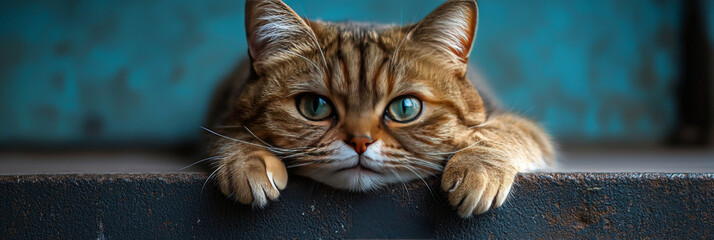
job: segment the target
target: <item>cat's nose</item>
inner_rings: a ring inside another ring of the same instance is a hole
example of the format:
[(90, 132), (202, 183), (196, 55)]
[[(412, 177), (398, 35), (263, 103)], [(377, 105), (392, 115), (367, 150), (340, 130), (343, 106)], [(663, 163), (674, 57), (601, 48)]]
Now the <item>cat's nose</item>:
[(349, 142), (350, 144), (355, 150), (360, 155), (365, 152), (367, 148), (373, 141), (371, 137), (365, 136), (359, 136), (357, 137), (352, 137)]

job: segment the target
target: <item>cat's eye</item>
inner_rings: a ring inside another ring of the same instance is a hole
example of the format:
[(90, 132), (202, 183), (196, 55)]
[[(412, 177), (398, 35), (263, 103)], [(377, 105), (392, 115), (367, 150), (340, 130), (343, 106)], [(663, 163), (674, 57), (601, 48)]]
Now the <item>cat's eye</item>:
[(306, 118), (313, 121), (318, 121), (323, 120), (331, 116), (333, 110), (331, 105), (326, 97), (314, 94), (306, 94), (300, 95), (297, 99), (297, 107), (300, 113)]
[(412, 121), (416, 119), (420, 114), (422, 109), (422, 105), (421, 100), (413, 96), (403, 96), (395, 99), (390, 103), (387, 109), (387, 114), (389, 118), (397, 122), (404, 123)]

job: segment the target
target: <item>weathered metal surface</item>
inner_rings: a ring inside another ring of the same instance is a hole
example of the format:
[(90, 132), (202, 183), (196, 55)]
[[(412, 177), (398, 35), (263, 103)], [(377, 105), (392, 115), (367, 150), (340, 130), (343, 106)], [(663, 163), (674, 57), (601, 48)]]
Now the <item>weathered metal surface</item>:
[(205, 176), (196, 174), (112, 175), (32, 175), (0, 177), (0, 238), (19, 239), (173, 239), (316, 238), (428, 238), (451, 239), (485, 238), (562, 239), (612, 239), (705, 239), (714, 233), (714, 174), (691, 174), (625, 173), (603, 174), (573, 173), (539, 173), (518, 175), (511, 198), (501, 208), (467, 220), (459, 219), (446, 201), (435, 179), (428, 181), (433, 193), (419, 181), (404, 185), (396, 185), (368, 194), (349, 193), (332, 189), (303, 178), (293, 178), (279, 200), (262, 211), (239, 205), (223, 197), (210, 182), (202, 192)]

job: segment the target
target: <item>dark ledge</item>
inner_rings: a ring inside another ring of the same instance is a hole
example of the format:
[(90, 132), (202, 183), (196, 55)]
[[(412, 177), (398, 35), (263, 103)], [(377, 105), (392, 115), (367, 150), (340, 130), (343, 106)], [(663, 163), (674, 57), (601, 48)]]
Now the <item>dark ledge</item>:
[(368, 194), (349, 193), (331, 189), (306, 179), (293, 177), (278, 201), (261, 210), (239, 205), (223, 197), (210, 182), (202, 192), (205, 175), (195, 174), (97, 175), (36, 175), (0, 176), (0, 238), (19, 239), (172, 239), (316, 238), (442, 238), (460, 239), (469, 238), (580, 239), (584, 238), (627, 239), (699, 239), (714, 235), (714, 174), (615, 173), (611, 174), (567, 173), (519, 174), (510, 199), (501, 208), (467, 220), (458, 218), (439, 189), (437, 180), (429, 180), (433, 196), (420, 180), (406, 185), (409, 194), (401, 184)]

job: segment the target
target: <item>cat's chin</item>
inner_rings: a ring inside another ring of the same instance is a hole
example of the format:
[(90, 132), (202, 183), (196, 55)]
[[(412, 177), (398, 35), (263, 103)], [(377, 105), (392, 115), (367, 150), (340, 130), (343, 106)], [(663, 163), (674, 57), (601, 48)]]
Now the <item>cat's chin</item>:
[(398, 177), (393, 174), (386, 174), (371, 170), (361, 166), (351, 167), (353, 168), (341, 169), (331, 172), (323, 171), (325, 172), (305, 171), (306, 172), (297, 171), (298, 174), (309, 178), (334, 188), (357, 192), (365, 192), (381, 188), (383, 186), (390, 184), (408, 181), (418, 178), (417, 176), (411, 175), (404, 173)]
[(368, 169), (361, 166), (356, 166), (356, 167), (341, 169), (331, 173), (323, 173), (299, 174), (311, 178), (314, 180), (335, 188), (358, 192), (362, 192), (376, 189), (386, 184), (390, 183), (390, 179), (386, 179), (383, 175), (373, 170)]

